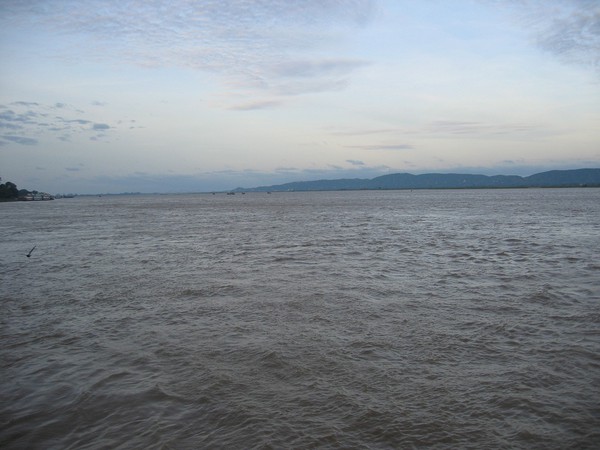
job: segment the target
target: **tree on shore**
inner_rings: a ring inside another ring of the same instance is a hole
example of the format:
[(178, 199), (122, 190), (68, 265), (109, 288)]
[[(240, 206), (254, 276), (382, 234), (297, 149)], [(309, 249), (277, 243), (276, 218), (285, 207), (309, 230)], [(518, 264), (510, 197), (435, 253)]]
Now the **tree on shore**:
[(19, 191), (15, 183), (8, 182), (0, 184), (0, 201), (4, 201), (13, 200), (17, 199), (19, 195)]

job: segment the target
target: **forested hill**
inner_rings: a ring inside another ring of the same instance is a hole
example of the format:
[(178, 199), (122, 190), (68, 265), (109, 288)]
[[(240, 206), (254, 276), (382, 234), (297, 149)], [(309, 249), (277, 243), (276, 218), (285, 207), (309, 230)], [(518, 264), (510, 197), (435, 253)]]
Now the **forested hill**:
[(468, 174), (440, 174), (436, 173), (417, 175), (406, 173), (398, 173), (381, 176), (371, 179), (344, 179), (292, 182), (279, 185), (265, 186), (253, 188), (237, 188), (236, 191), (258, 192), (273, 191), (308, 191), (331, 190), (364, 190), (387, 189), (450, 189), (473, 188), (507, 188), (530, 187), (576, 187), (580, 186), (595, 187), (600, 187), (600, 168), (591, 168), (587, 169), (565, 170), (556, 170), (544, 172), (525, 177), (513, 175), (498, 175), (492, 176)]

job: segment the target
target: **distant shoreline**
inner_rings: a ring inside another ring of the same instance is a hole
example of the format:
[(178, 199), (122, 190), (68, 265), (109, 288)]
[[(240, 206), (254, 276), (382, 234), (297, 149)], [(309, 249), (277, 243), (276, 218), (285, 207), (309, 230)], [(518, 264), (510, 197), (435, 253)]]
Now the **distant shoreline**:
[(156, 192), (146, 193), (142, 192), (130, 193), (131, 192), (117, 193), (87, 194), (79, 194), (75, 197), (104, 197), (127, 196), (157, 196), (180, 195), (215, 195), (240, 194), (294, 193), (317, 192), (361, 192), (384, 191), (412, 191), (441, 190), (460, 190), (464, 191), (473, 190), (505, 190), (528, 189), (589, 189), (600, 188), (600, 184), (595, 185), (573, 185), (551, 186), (533, 186), (511, 187), (465, 187), (431, 188), (396, 188), (374, 189), (352, 189), (348, 188), (334, 189), (287, 190), (259, 191), (250, 189), (246, 190), (205, 191), (187, 192)]
[(306, 181), (292, 182), (278, 185), (264, 186), (252, 188), (236, 188), (231, 192), (251, 192), (312, 191), (370, 190), (405, 190), (428, 189), (495, 189), (518, 188), (557, 188), (580, 187), (600, 187), (600, 168), (586, 168), (584, 169), (546, 171), (525, 177), (513, 175), (497, 175), (491, 176), (475, 174), (459, 174), (455, 173), (443, 174), (435, 173), (416, 175), (405, 173), (398, 173), (380, 176), (372, 179), (345, 179)]
[(0, 198), (0, 202), (27, 200), (49, 200), (57, 198), (152, 195), (219, 194), (241, 194), (255, 192), (271, 193), (276, 192), (378, 191), (445, 190), (498, 189), (596, 188), (600, 187), (600, 168), (585, 168), (581, 169), (547, 171), (524, 177), (513, 175), (497, 175), (491, 176), (474, 174), (434, 173), (416, 175), (405, 173), (388, 174), (371, 179), (341, 179), (288, 182), (283, 184), (248, 188), (238, 187), (234, 189), (214, 191), (160, 192), (136, 192), (77, 194), (61, 194), (53, 195), (36, 191), (18, 190), (15, 184), (8, 182), (2, 185), (5, 191)]

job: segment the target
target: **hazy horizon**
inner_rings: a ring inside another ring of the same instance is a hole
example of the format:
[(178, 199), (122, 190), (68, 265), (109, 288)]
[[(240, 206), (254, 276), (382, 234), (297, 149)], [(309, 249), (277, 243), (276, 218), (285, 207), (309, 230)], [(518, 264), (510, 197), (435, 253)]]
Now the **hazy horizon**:
[(527, 176), (548, 170), (600, 167), (600, 3), (589, 0), (512, 1), (474, 0), (412, 2), (384, 0), (310, 0), (300, 3), (272, 0), (136, 2), (76, 0), (6, 1), (0, 3), (0, 177), (23, 188), (57, 193), (206, 192), (320, 179), (369, 178), (391, 173), (468, 173)]

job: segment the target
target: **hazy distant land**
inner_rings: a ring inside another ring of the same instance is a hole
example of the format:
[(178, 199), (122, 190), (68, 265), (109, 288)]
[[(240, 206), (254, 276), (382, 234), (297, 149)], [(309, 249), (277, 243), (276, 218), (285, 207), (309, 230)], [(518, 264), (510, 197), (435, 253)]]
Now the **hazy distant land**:
[(451, 173), (447, 174), (435, 173), (416, 175), (408, 173), (400, 173), (385, 175), (370, 179), (342, 179), (292, 182), (278, 185), (262, 186), (251, 188), (237, 188), (233, 191), (257, 192), (278, 191), (323, 191), (332, 190), (425, 189), (465, 189), (488, 188), (562, 187), (600, 187), (600, 168), (587, 168), (572, 170), (555, 170), (538, 173), (530, 176), (524, 177), (513, 175), (499, 175), (491, 176), (472, 174), (459, 174)]
[[(498, 175), (490, 176), (478, 174), (434, 173), (415, 175), (408, 173), (398, 173), (385, 175), (369, 179), (362, 179), (358, 178), (291, 182), (282, 184), (249, 188), (238, 187), (228, 192), (274, 192), (307, 191), (366, 190), (444, 189), (529, 188), (536, 187), (540, 188), (561, 187), (600, 187), (600, 168), (583, 168), (585, 169), (547, 171), (524, 177), (515, 175)], [(51, 200), (55, 198), (72, 197), (79, 194), (59, 194), (53, 195), (43, 192), (20, 189), (13, 183), (7, 182), (0, 184), (0, 201), (33, 200)], [(101, 195), (130, 195), (143, 194), (140, 192), (128, 192), (117, 194), (105, 193)], [(161, 194), (157, 190), (154, 194)]]

